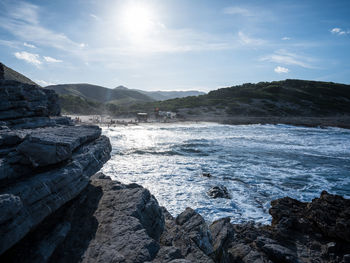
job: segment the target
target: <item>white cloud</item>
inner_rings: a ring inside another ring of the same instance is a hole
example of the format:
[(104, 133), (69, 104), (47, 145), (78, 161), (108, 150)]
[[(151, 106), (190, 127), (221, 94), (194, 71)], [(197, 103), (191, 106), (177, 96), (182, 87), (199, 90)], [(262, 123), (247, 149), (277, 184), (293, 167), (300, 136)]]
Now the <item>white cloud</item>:
[(232, 7), (228, 7), (223, 10), (223, 11), (225, 14), (234, 15), (250, 16), (254, 16), (251, 11), (250, 11), (247, 9), (239, 7), (231, 6)]
[(94, 14), (90, 14), (90, 18), (91, 17), (96, 20), (100, 20), (98, 16)]
[(340, 28), (334, 28), (329, 31), (333, 34), (339, 35), (343, 35), (350, 34), (350, 30), (348, 30), (346, 31)]
[(16, 20), (21, 21), (32, 24), (38, 24), (38, 11), (39, 7), (33, 4), (21, 1), (19, 2), (15, 1), (11, 2), (13, 3), (9, 2), (11, 4), (5, 5), (5, 7), (7, 13), (10, 17)]
[(59, 63), (63, 61), (61, 60), (59, 60), (48, 56), (44, 56), (44, 60), (47, 62), (52, 63)]
[(238, 34), (239, 39), (242, 44), (249, 45), (254, 45), (256, 46), (265, 44), (266, 42), (265, 40), (257, 38), (254, 38), (250, 37), (241, 31), (239, 31)]
[(288, 65), (296, 65), (305, 68), (316, 68), (310, 64), (314, 61), (313, 59), (306, 56), (301, 56), (297, 54), (281, 49), (272, 54), (265, 56), (260, 59), (262, 61), (266, 61), (276, 63), (280, 63)]
[(291, 38), (290, 37), (286, 37), (286, 36), (282, 38), (282, 40), (287, 41), (287, 40), (291, 40)]
[(55, 85), (55, 83), (48, 82), (44, 80), (36, 80), (34, 81), (44, 87), (47, 86), (51, 85)]
[(39, 56), (40, 55), (31, 53), (24, 51), (20, 52), (15, 52), (14, 54), (16, 58), (23, 60), (34, 65), (39, 66), (41, 63), (40, 59), (39, 61)]
[(55, 32), (40, 25), (39, 20), (39, 7), (35, 5), (22, 2), (13, 1), (15, 3), (7, 2), (2, 5), (3, 9), (0, 16), (0, 27), (8, 31), (19, 39), (26, 42), (35, 43), (36, 45), (40, 45), (52, 47), (68, 51), (73, 50), (75, 48), (79, 48), (79, 43), (74, 42), (65, 35), (64, 34)]
[(32, 48), (36, 48), (36, 46), (28, 43), (26, 42), (25, 42), (22, 44), (26, 47)]
[(289, 69), (284, 67), (278, 66), (274, 69), (275, 72), (280, 74), (283, 73), (288, 73), (289, 71)]

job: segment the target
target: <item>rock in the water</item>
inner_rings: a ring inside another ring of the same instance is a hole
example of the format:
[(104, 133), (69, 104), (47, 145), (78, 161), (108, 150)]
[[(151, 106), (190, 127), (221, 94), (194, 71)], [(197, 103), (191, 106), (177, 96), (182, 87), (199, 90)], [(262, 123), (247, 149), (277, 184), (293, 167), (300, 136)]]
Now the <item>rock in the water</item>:
[(223, 198), (230, 199), (231, 197), (226, 187), (222, 185), (218, 185), (220, 186), (215, 186), (209, 189), (207, 193), (208, 195), (209, 196), (213, 198)]
[(209, 178), (213, 176), (209, 173), (203, 173), (201, 174), (205, 177), (208, 177)]

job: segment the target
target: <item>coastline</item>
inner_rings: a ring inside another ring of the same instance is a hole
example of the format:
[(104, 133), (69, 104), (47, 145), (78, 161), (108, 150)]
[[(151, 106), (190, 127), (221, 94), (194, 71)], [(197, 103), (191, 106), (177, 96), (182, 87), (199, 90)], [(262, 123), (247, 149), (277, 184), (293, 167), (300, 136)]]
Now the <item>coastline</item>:
[[(227, 116), (210, 116), (200, 115), (198, 116), (187, 116), (184, 118), (173, 119), (166, 122), (160, 122), (163, 123), (186, 123), (209, 122), (232, 125), (269, 124), (275, 125), (280, 124), (309, 127), (318, 127), (322, 128), (329, 127), (335, 127), (347, 129), (350, 129), (350, 116), (319, 117), (282, 117), (276, 116), (260, 117), (238, 116), (233, 117)], [(116, 117), (96, 115), (70, 115), (65, 115), (73, 120), (79, 117), (81, 124), (95, 124), (101, 126), (107, 126), (111, 120), (115, 121), (114, 125), (118, 125), (139, 124), (132, 118)], [(156, 123), (161, 123), (151, 118), (147, 123), (149, 124)], [(99, 122), (93, 121), (95, 119)]]

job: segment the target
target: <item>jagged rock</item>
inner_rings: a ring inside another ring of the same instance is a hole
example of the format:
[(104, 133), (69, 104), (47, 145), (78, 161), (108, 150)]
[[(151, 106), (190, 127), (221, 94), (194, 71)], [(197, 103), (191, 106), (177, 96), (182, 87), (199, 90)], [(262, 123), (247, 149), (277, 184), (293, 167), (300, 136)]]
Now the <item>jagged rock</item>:
[(177, 216), (176, 220), (176, 224), (180, 225), (187, 232), (189, 236), (206, 255), (210, 255), (213, 251), (213, 248), (211, 242), (212, 241), (211, 234), (207, 225), (203, 217), (196, 212), (190, 208), (186, 208), (186, 210)]
[(218, 262), (227, 263), (225, 262), (230, 262), (229, 256), (227, 252), (227, 249), (234, 236), (234, 230), (232, 225), (230, 222), (230, 218), (223, 218), (213, 222), (210, 226), (210, 231), (212, 236), (215, 261)]
[(315, 231), (319, 231), (326, 236), (332, 238), (340, 239), (347, 242), (350, 242), (350, 200), (344, 199), (343, 197), (329, 194), (324, 190), (321, 194), (320, 198), (313, 199), (311, 203), (303, 203), (288, 197), (272, 201), (271, 204), (270, 212), (273, 218), (272, 225), (276, 227), (291, 229), (295, 228), (306, 232)]
[[(206, 262), (210, 263), (215, 262), (211, 258), (202, 251), (188, 233), (188, 231), (180, 225), (177, 224), (176, 221), (165, 208), (161, 208), (165, 218), (165, 228), (161, 236), (160, 241), (161, 246), (173, 247), (178, 248), (181, 252), (181, 257), (192, 262), (206, 263)], [(193, 236), (196, 236), (195, 233), (197, 231), (194, 231)]]
[(220, 186), (215, 186), (208, 190), (207, 195), (213, 198), (225, 198), (230, 199), (231, 197), (226, 187), (222, 185), (218, 185)]

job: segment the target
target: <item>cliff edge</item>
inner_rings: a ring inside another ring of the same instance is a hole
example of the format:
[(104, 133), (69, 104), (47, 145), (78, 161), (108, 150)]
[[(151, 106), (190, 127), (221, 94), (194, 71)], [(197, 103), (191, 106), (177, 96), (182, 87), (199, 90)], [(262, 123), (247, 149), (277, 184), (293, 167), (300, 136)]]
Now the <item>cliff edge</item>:
[[(101, 135), (101, 129), (96, 126), (74, 126), (70, 118), (60, 117), (60, 107), (58, 103), (58, 98), (54, 91), (44, 89), (32, 83), (26, 78), (18, 73), (15, 80), (8, 74), (11, 70), (7, 68), (0, 81), (0, 217), (0, 254), (3, 253), (40, 225), (45, 219), (65, 204), (77, 196), (89, 184), (89, 177), (96, 173), (110, 157), (111, 146), (108, 138)], [(26, 80), (22, 82), (16, 80)], [(1, 68), (5, 67), (1, 64)]]

